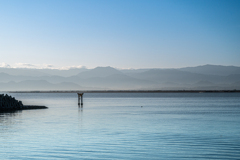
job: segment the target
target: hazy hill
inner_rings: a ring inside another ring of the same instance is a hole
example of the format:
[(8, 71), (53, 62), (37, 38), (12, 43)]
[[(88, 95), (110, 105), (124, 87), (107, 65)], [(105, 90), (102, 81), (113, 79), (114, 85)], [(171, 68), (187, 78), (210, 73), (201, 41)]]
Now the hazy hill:
[(65, 82), (61, 83), (57, 83), (57, 84), (50, 83), (44, 80), (26, 80), (28, 81), (15, 82), (11, 81), (7, 83), (0, 83), (1, 92), (2, 91), (18, 91), (25, 90), (23, 91), (40, 90), (71, 90), (88, 89), (86, 88), (81, 86), (74, 83)]
[(59, 76), (66, 77), (74, 76), (80, 73), (89, 70), (85, 68), (73, 68), (71, 69), (66, 70), (50, 69), (41, 69), (42, 72), (49, 75)]
[(1, 68), (0, 66), (0, 73), (6, 73), (10, 75), (25, 76), (39, 77), (44, 76), (60, 76), (67, 77), (76, 75), (80, 73), (89, 70), (85, 68), (74, 68), (66, 70), (52, 69), (36, 69), (18, 68)]
[(7, 69), (1, 68), (0, 76), (0, 90), (62, 90), (97, 89), (240, 89), (240, 74), (238, 74), (239, 67), (227, 66), (222, 66), (204, 65), (206, 66), (191, 67), (179, 69), (142, 69), (120, 70), (110, 67), (99, 67), (92, 69), (87, 69), (83, 68), (79, 69), (62, 70), (36, 69)]
[(22, 75), (12, 75), (5, 73), (0, 73), (0, 82), (7, 82), (11, 81), (18, 82), (26, 80), (35, 80), (40, 78), (39, 76), (35, 77), (28, 76)]
[(199, 87), (205, 86), (203, 87), (210, 86), (214, 86), (215, 84), (209, 81), (199, 81), (193, 85)]
[(6, 73), (10, 75), (25, 76), (34, 76), (38, 77), (43, 76), (49, 76), (50, 74), (42, 72), (44, 71), (39, 69), (34, 69), (18, 68), (1, 68), (0, 66), (0, 73)]
[(139, 73), (144, 72), (149, 70), (151, 69), (119, 69), (122, 73), (126, 74), (133, 73)]
[(196, 82), (203, 79), (207, 79), (205, 78), (208, 76), (204, 75), (193, 73), (188, 72), (180, 71), (176, 69), (153, 69), (140, 73), (131, 74), (131, 76), (140, 79), (151, 80), (157, 82), (169, 82), (169, 81), (177, 83), (189, 83)]
[(111, 75), (124, 74), (118, 70), (111, 67), (99, 67), (83, 72), (79, 73), (78, 76), (85, 79), (87, 78), (100, 77), (106, 77)]
[(81, 80), (81, 84), (85, 86), (99, 87), (103, 88), (112, 89), (136, 89), (140, 88), (144, 86), (147, 87), (155, 85), (156, 83), (151, 81), (138, 79), (122, 74), (113, 74), (115, 75), (111, 75), (104, 77), (95, 77), (84, 79)]
[(214, 75), (220, 75), (225, 76), (233, 74), (240, 74), (240, 67), (230, 66), (213, 65), (202, 65), (204, 66), (191, 67), (181, 68), (178, 70), (185, 71), (195, 73), (203, 74)]

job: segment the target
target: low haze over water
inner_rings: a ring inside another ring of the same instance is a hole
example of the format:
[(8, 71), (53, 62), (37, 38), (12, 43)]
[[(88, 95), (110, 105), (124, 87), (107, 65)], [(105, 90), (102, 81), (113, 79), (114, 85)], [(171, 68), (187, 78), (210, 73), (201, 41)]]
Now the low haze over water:
[(50, 109), (40, 110), (26, 110), (13, 113), (0, 113), (0, 155), (1, 159), (147, 159), (240, 159), (240, 93), (116, 93), (112, 94), (102, 93), (89, 93), (84, 94), (84, 104), (82, 109), (77, 106), (77, 93), (20, 93), (15, 93), (11, 95), (27, 104), (46, 105)]

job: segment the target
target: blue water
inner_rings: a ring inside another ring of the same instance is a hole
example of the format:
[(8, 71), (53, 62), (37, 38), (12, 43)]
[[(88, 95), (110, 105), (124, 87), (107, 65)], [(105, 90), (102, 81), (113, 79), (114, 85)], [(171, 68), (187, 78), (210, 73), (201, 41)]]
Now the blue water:
[(90, 159), (178, 159), (240, 159), (240, 93), (136, 93), (132, 94), (122, 93), (105, 94), (101, 93), (97, 94), (84, 94), (84, 104), (82, 109), (77, 107), (77, 94), (64, 93), (54, 94), (50, 93), (18, 94), (10, 94), (25, 104), (29, 104), (46, 105), (50, 109), (40, 110), (28, 110), (12, 113), (0, 113), (0, 159)]

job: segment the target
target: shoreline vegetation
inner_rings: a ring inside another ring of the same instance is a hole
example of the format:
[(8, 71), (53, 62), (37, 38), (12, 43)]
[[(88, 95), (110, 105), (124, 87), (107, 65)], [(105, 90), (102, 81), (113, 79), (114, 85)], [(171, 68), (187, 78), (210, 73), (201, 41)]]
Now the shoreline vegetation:
[(0, 96), (0, 112), (13, 111), (23, 110), (36, 109), (46, 109), (49, 108), (45, 106), (29, 105), (23, 105), (22, 101), (20, 101), (11, 96), (2, 94)]
[(12, 93), (221, 93), (230, 92), (228, 93), (240, 92), (240, 90), (239, 90), (233, 89), (235, 90), (59, 90), (41, 91), (7, 91), (5, 92)]

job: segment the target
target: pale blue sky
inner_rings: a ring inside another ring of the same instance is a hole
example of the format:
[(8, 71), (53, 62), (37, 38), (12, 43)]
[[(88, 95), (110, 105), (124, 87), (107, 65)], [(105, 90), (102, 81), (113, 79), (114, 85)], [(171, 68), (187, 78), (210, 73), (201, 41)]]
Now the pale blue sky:
[(175, 68), (208, 64), (240, 66), (240, 0), (83, 0), (0, 0), (0, 65), (20, 66), (26, 64), (40, 66), (54, 65), (54, 67), (77, 66), (85, 66), (91, 68), (99, 66), (110, 66), (120, 68)]

